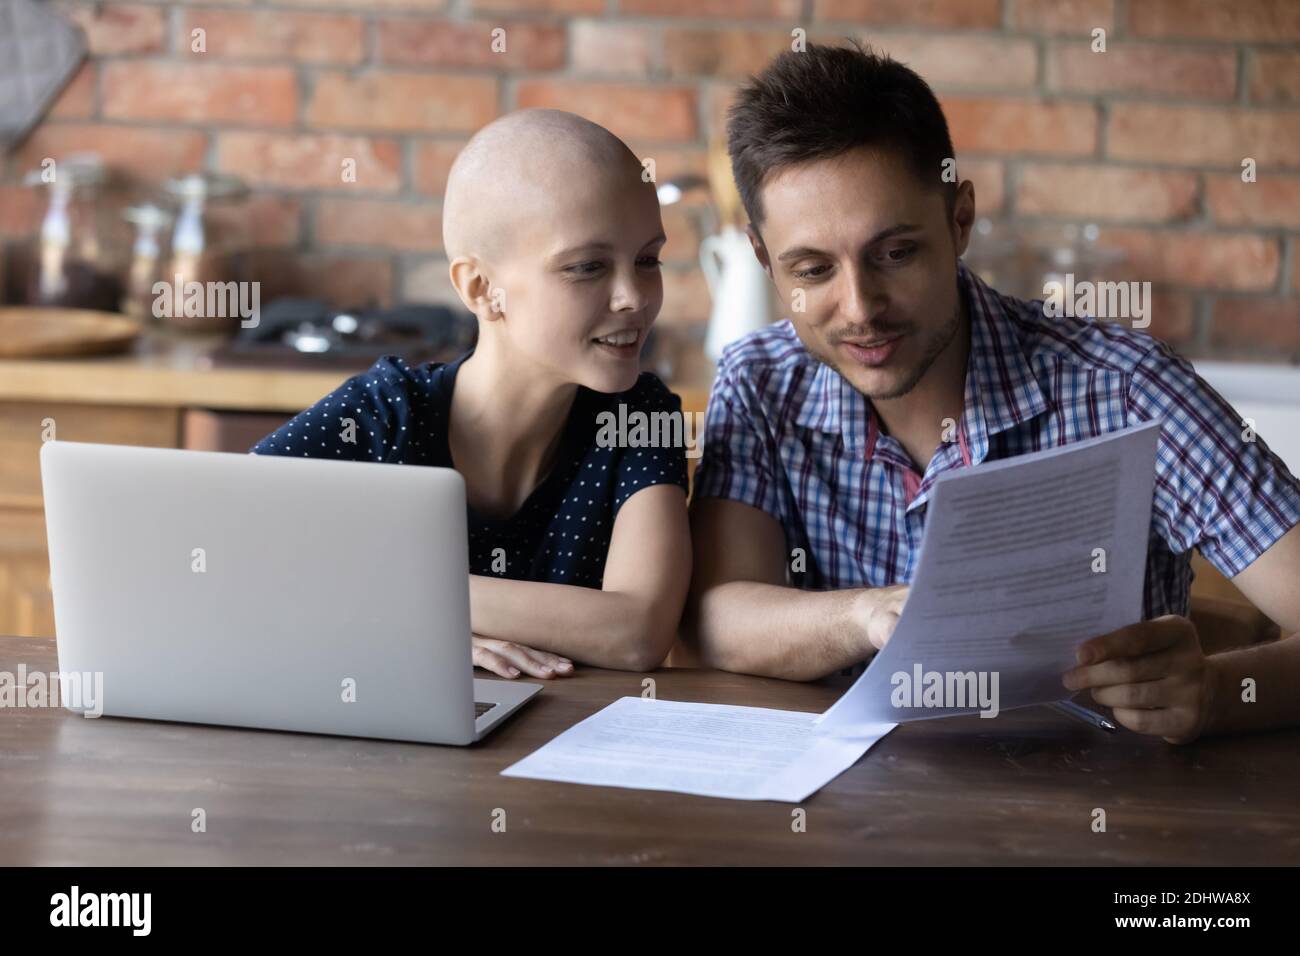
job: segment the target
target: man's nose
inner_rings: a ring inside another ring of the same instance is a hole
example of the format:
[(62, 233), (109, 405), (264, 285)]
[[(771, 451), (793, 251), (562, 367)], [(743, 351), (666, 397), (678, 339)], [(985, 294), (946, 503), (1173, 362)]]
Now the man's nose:
[(887, 311), (888, 297), (883, 284), (870, 270), (857, 266), (845, 270), (843, 274), (845, 281), (841, 296), (841, 308), (845, 316), (858, 323), (867, 323)]

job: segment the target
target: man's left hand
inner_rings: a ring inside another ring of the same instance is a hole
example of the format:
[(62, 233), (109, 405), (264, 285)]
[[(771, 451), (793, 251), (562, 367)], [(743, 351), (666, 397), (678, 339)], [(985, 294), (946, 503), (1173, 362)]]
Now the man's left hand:
[(1079, 665), (1063, 674), (1063, 686), (1073, 691), (1091, 689), (1095, 702), (1112, 708), (1116, 720), (1135, 732), (1162, 736), (1166, 741), (1176, 744), (1190, 743), (1205, 731), (1213, 705), (1213, 668), (1204, 655), (1195, 626), (1188, 618), (1171, 615), (1145, 621), (1085, 641), (1076, 648)]

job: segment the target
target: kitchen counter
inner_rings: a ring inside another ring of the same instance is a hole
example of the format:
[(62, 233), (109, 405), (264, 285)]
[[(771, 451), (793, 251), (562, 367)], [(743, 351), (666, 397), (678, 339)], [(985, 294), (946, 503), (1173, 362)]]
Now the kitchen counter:
[(77, 357), (0, 359), (0, 401), (50, 401), (162, 407), (192, 406), (226, 410), (250, 410), (297, 413), (335, 388), (349, 374), (341, 371), (282, 368), (204, 368), (205, 358), (226, 340), (222, 335), (197, 336), (159, 330), (140, 337), (129, 351), (114, 355)]

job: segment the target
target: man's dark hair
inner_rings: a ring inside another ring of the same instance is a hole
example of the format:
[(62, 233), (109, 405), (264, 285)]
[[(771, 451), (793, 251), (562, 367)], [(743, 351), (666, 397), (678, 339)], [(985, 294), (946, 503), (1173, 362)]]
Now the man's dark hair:
[(941, 106), (927, 84), (913, 69), (854, 43), (852, 48), (810, 44), (805, 52), (785, 51), (741, 89), (728, 114), (728, 148), (738, 192), (751, 222), (758, 228), (764, 219), (759, 193), (766, 178), (781, 168), (808, 161), (833, 157), (859, 147), (878, 147), (895, 151), (923, 183), (944, 189), (950, 211), (958, 185), (942, 180), (943, 161), (955, 155)]

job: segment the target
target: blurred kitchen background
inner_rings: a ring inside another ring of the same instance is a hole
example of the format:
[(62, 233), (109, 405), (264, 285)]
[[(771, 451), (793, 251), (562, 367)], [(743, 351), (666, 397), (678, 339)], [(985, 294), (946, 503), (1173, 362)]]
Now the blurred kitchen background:
[[(0, 366), (0, 633), (52, 634), (36, 449), (53, 421), (59, 438), (240, 451), (385, 351), (420, 360), (458, 355), (474, 333), (450, 288), (440, 234), (440, 200), (450, 162), (472, 131), (515, 107), (550, 106), (576, 111), (610, 128), (656, 166), (667, 232), (664, 304), (648, 361), (682, 396), (687, 410), (703, 410), (718, 344), (744, 329), (733, 303), (753, 300), (752, 265), (734, 241), (735, 199), (720, 141), (733, 89), (804, 31), (809, 42), (863, 41), (915, 67), (940, 94), (955, 142), (959, 176), (975, 181), (980, 222), (967, 260), (1001, 290), (1036, 298), (1051, 275), (1154, 283), (1150, 331), (1191, 357), (1298, 472), (1300, 468), (1300, 0), (237, 0), (203, 3), (0, 0)], [(152, 281), (257, 281), (262, 319), (245, 329), (236, 317), (152, 317)], [(1242, 182), (1244, 159), (1254, 160), (1255, 182)]]

